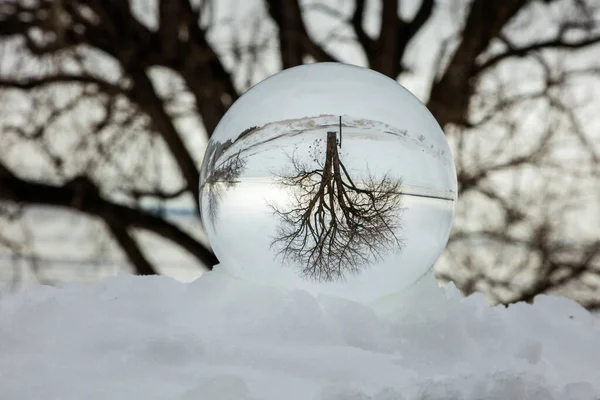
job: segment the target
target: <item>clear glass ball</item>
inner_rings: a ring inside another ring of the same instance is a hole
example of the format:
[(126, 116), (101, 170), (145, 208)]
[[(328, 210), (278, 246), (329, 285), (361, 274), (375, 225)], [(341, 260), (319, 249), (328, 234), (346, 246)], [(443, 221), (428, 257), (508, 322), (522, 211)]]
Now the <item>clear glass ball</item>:
[(445, 135), (427, 108), (407, 90), (390, 78), (368, 69), (337, 63), (318, 63), (285, 70), (257, 84), (235, 102), (221, 120), (209, 141), (202, 166), (200, 200), (202, 223), (220, 264), (216, 267), (244, 280), (265, 284), (296, 288), (343, 297), (366, 304), (407, 288), (432, 267), (444, 249), (452, 227), (457, 188), (455, 167)]

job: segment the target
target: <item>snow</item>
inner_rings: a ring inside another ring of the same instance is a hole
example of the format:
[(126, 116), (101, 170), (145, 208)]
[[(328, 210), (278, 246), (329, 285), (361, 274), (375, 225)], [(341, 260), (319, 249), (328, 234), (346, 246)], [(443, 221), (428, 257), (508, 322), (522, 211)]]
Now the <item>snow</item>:
[(0, 398), (14, 400), (86, 399), (289, 400), (529, 399), (591, 400), (600, 398), (600, 322), (576, 303), (560, 297), (539, 296), (533, 305), (519, 304), (508, 307), (489, 307), (481, 294), (463, 298), (453, 286), (439, 288), (430, 274), (404, 292), (367, 305), (335, 297), (250, 283), (233, 278), (218, 268), (190, 283), (180, 283), (165, 277), (140, 277), (121, 275), (91, 284), (70, 284), (61, 288), (30, 286), (18, 293), (0, 292)]

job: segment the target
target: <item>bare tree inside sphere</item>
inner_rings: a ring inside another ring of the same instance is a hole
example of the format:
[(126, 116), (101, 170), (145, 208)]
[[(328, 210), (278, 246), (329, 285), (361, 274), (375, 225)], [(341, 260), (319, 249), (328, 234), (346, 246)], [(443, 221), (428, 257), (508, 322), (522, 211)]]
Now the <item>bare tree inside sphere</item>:
[(278, 182), (290, 191), (290, 202), (284, 206), (271, 206), (279, 219), (279, 225), (272, 246), (284, 262), (297, 266), (302, 277), (319, 282), (329, 282), (344, 279), (348, 274), (355, 275), (390, 251), (402, 251), (403, 242), (398, 233), (401, 228), (401, 179), (396, 179), (387, 174), (380, 178), (370, 175), (360, 183), (350, 173), (340, 158), (336, 132), (327, 132), (325, 159), (316, 147), (312, 159), (318, 166), (313, 169), (307, 161), (297, 154), (290, 156), (292, 171), (279, 175)]
[(218, 216), (220, 200), (224, 191), (233, 187), (239, 182), (238, 179), (244, 170), (247, 162), (245, 158), (241, 156), (241, 152), (237, 152), (218, 165), (215, 165), (217, 157), (213, 157), (213, 164), (210, 169), (211, 173), (207, 176), (205, 184), (201, 189), (201, 198), (206, 198), (209, 219), (212, 225), (216, 228), (216, 223)]

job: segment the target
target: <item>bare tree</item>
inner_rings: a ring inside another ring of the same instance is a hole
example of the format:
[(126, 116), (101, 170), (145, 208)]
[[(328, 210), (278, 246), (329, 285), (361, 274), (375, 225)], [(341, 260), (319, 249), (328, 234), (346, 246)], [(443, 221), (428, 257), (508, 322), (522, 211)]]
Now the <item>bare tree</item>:
[(372, 175), (361, 184), (357, 184), (340, 158), (337, 144), (341, 145), (342, 131), (340, 118), (340, 142), (336, 132), (327, 132), (325, 160), (317, 153), (314, 160), (319, 167), (312, 167), (296, 154), (291, 156), (292, 172), (279, 176), (278, 183), (293, 195), (290, 204), (272, 207), (280, 222), (277, 234), (272, 243), (283, 260), (299, 267), (301, 276), (316, 281), (329, 281), (342, 280), (349, 274), (358, 274), (362, 268), (382, 259), (388, 251), (401, 250), (402, 242), (399, 236), (401, 218), (401, 180), (386, 175), (378, 179)]
[(38, 205), (66, 208), (99, 219), (138, 273), (157, 273), (152, 250), (142, 243), (140, 232), (150, 232), (184, 249), (204, 268), (218, 262), (198, 232), (186, 229), (159, 212), (170, 204), (184, 204), (192, 210), (199, 195), (199, 166), (204, 144), (197, 132), (208, 138), (230, 105), (250, 86), (278, 70), (314, 61), (340, 61), (364, 65), (415, 88), (445, 131), (455, 154), (460, 189), (455, 230), (438, 270), (441, 278), (453, 280), (466, 291), (482, 290), (500, 302), (531, 300), (539, 291), (567, 293), (590, 307), (598, 306), (600, 271), (597, 226), (599, 188), (597, 117), (600, 70), (597, 55), (600, 34), (598, 2), (590, 0), (423, 0), (416, 2), (356, 0), (352, 2), (282, 0), (246, 1), (244, 13), (215, 7), (212, 0), (162, 0), (154, 8), (144, 1), (11, 0), (0, 3), (0, 200), (20, 209)]
[(217, 154), (209, 148), (208, 155), (210, 160), (206, 168), (208, 172), (204, 185), (200, 190), (206, 193), (205, 200), (207, 203), (206, 207), (209, 219), (214, 229), (217, 229), (217, 220), (219, 209), (219, 204), (224, 190), (232, 189), (239, 182), (238, 178), (243, 172), (245, 168), (247, 160), (242, 156), (240, 151), (222, 161), (221, 163), (217, 164)]

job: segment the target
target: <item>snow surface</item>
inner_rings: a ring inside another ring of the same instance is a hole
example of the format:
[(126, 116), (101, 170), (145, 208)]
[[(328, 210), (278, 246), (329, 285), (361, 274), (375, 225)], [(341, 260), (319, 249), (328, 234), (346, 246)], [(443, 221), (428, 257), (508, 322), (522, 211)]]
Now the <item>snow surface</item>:
[(253, 284), (234, 279), (218, 269), (186, 285), (164, 277), (138, 277), (123, 275), (92, 284), (71, 284), (61, 288), (32, 286), (16, 294), (0, 291), (0, 399), (15, 400), (173, 399), (194, 400), (297, 400), (522, 399), (590, 400), (600, 398), (600, 322), (573, 301), (553, 296), (539, 296), (533, 305), (519, 303), (510, 307), (489, 307), (481, 294), (463, 298), (453, 286), (438, 288), (430, 274), (402, 294), (368, 306), (333, 297)]

